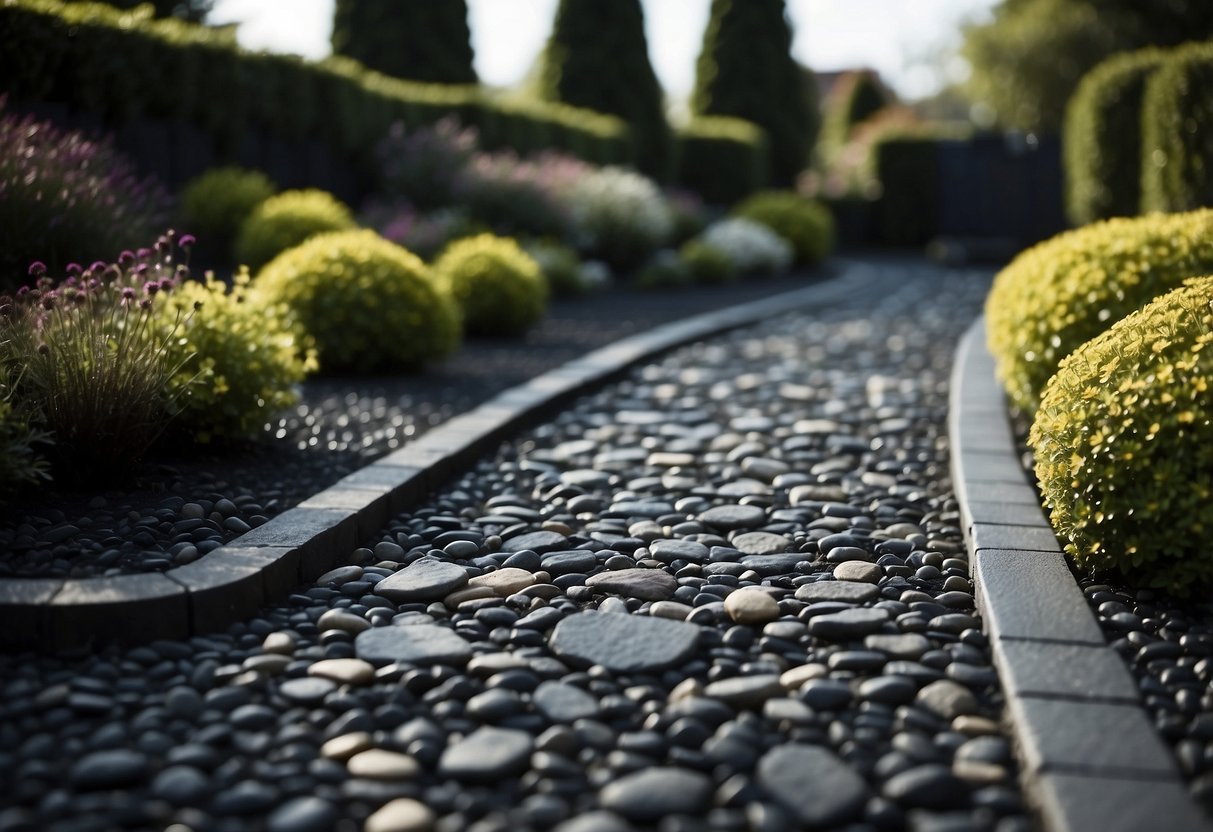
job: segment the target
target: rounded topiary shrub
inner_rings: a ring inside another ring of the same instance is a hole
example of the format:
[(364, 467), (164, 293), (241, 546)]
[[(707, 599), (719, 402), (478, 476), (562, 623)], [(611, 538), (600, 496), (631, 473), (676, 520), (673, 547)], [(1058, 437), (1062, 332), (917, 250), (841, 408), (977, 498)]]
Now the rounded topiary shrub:
[(458, 310), (447, 292), (435, 280), (429, 268), (413, 254), (368, 230), (323, 233), (273, 259), (257, 276), (254, 285), (259, 303), (284, 304), (316, 342), (321, 370), (327, 373), (414, 370), (451, 352), (459, 342)]
[(1081, 346), (1065, 359), (1045, 390), (1028, 439), (1036, 455), (1036, 473), (1056, 531), (1068, 542), (1067, 550), (1084, 568), (1116, 570), (1135, 582), (1186, 594), (1213, 581), (1213, 551), (1206, 542), (1213, 525), (1213, 322), (1213, 277), (1203, 277), (1162, 296)]
[(315, 235), (327, 232), (349, 230), (357, 227), (352, 213), (346, 205), (327, 192), (314, 189), (287, 191), (265, 200), (255, 207), (240, 227), (235, 249), (237, 261), (255, 272), (280, 253), (300, 244)]
[(814, 200), (808, 199), (790, 191), (767, 191), (755, 194), (734, 207), (732, 215), (755, 221), (769, 228), (792, 246), (796, 263), (800, 265), (815, 263), (828, 255), (833, 246), (834, 232), (833, 218), (828, 208)]
[(997, 275), (985, 306), (989, 345), (1007, 393), (1017, 407), (1029, 413), (1035, 410), (1040, 392), (1064, 356), (1154, 298), (1182, 284), (1185, 279), (1213, 272), (1213, 209), (1188, 213), (1108, 220), (1059, 235), (1023, 252)]
[(702, 284), (721, 284), (730, 282), (738, 278), (738, 272), (728, 254), (720, 249), (701, 240), (693, 239), (683, 244), (679, 251), (679, 255), (686, 267), (691, 282)]
[(546, 281), (549, 293), (553, 297), (572, 297), (586, 294), (591, 288), (583, 278), (581, 260), (573, 249), (563, 244), (546, 240), (528, 242), (524, 246), (525, 252), (536, 261)]
[(278, 192), (275, 183), (262, 172), (234, 166), (226, 166), (209, 170), (187, 183), (180, 194), (180, 214), (183, 227), (194, 235), (217, 257), (228, 257), (240, 227), (257, 206)]
[(525, 331), (542, 318), (546, 308), (547, 283), (538, 263), (521, 249), (513, 239), (482, 234), (452, 243), (434, 264), (435, 273), (462, 310), (465, 330), (469, 333), (485, 335), (516, 335)]

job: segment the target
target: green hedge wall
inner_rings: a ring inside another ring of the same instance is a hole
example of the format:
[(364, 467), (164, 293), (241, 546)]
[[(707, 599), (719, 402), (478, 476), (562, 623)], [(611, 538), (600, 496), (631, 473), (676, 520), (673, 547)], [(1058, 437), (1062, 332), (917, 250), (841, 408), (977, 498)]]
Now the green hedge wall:
[(127, 13), (99, 3), (64, 3), (57, 0), (0, 0), (0, 92), (19, 102), (60, 102), (76, 110), (93, 114), (112, 127), (144, 116), (195, 124), (208, 133), (223, 156), (251, 131), (286, 141), (319, 140), (330, 149), (371, 162), (369, 151), (397, 119), (411, 125), (432, 123), (449, 114), (478, 129), (486, 147), (512, 146), (522, 153), (549, 148), (564, 150), (598, 163), (628, 164), (634, 160), (633, 145), (627, 125), (615, 117), (558, 104), (508, 104), (490, 99), (480, 87), (426, 84), (395, 79), (370, 71), (350, 59), (336, 57), (317, 63), (291, 56), (246, 52), (237, 46), (231, 33), (169, 19), (153, 20), (138, 11)]
[(1213, 205), (1213, 44), (1205, 43), (1181, 48), (1171, 53), (1147, 82), (1142, 111), (1142, 212), (1156, 211), (1179, 212)]
[(876, 175), (882, 189), (876, 210), (882, 243), (897, 246), (922, 246), (936, 233), (938, 210), (936, 151), (938, 139), (929, 137), (893, 136), (877, 141), (872, 150)]
[(1067, 106), (1063, 132), (1063, 156), (1066, 181), (1066, 209), (1069, 220), (1077, 226), (1116, 216), (1135, 216), (1140, 211), (1142, 179), (1142, 108), (1146, 83), (1168, 54), (1155, 48), (1115, 56), (1098, 65), (1083, 78)]
[(765, 130), (752, 123), (741, 119), (726, 117), (701, 116), (692, 120), (677, 132), (677, 184), (697, 192), (708, 202), (730, 204), (768, 185), (769, 147)]

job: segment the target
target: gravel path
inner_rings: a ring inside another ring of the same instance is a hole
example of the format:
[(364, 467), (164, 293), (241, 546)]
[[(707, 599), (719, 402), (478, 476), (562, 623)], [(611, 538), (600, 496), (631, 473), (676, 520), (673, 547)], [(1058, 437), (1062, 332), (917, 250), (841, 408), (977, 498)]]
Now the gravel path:
[(980, 307), (989, 275), (889, 266), (873, 293), (692, 345), (652, 362), (516, 440), (349, 555), (349, 563), (228, 633), (74, 658), (0, 657), (0, 776), (10, 806), (0, 813), (0, 829), (162, 828), (177, 822), (192, 830), (560, 830), (998, 830), (1028, 830), (1009, 742), (999, 726), (1002, 698), (976, 614), (956, 508), (947, 480), (947, 381), (955, 338)]
[(163, 463), (136, 470), (129, 485), (99, 494), (40, 492), (27, 501), (0, 507), (0, 576), (85, 576), (163, 570), (192, 560), (318, 492), (349, 473), (500, 392), (606, 344), (664, 322), (787, 291), (830, 275), (834, 265), (810, 273), (689, 291), (641, 291), (622, 286), (596, 296), (554, 301), (546, 318), (523, 339), (469, 339), (457, 354), (425, 373), (412, 376), (314, 379), (302, 386), (302, 403), (267, 426), (265, 441), (215, 454), (182, 457), (165, 448)]

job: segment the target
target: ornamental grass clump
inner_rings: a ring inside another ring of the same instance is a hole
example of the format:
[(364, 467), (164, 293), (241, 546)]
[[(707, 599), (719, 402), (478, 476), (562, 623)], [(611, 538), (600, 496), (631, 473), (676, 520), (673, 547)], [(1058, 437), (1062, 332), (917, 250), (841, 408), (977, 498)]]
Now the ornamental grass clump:
[(459, 341), (459, 313), (448, 293), (438, 284), (429, 268), (414, 254), (368, 230), (323, 233), (276, 257), (254, 278), (253, 289), (258, 303), (284, 306), (315, 341), (320, 370), (327, 373), (366, 373), (416, 370), (454, 350)]
[(166, 192), (152, 179), (139, 176), (133, 165), (105, 140), (86, 138), (82, 133), (62, 130), (49, 123), (5, 112), (0, 99), (0, 286), (11, 290), (21, 284), (31, 261), (43, 261), (54, 274), (63, 270), (69, 262), (91, 262), (154, 238), (163, 221), (167, 200)]
[(747, 219), (760, 223), (776, 233), (792, 247), (795, 264), (808, 265), (818, 262), (828, 255), (833, 246), (834, 232), (833, 216), (823, 204), (790, 191), (765, 191), (753, 195), (734, 207), (731, 212), (733, 216)]
[(350, 230), (356, 228), (354, 217), (349, 208), (330, 193), (316, 189), (287, 191), (265, 200), (254, 209), (241, 226), (236, 243), (235, 252), (238, 262), (255, 272), (279, 254), (304, 242), (311, 237), (326, 232)]
[(1075, 561), (1086, 569), (1117, 572), (1139, 585), (1164, 588), (1182, 596), (1206, 589), (1213, 580), (1213, 549), (1208, 544), (1213, 520), (1213, 277), (1202, 277), (1160, 297), (1069, 354), (1045, 388), (1028, 440), (1035, 453), (1037, 478), (1053, 524)]
[(170, 345), (170, 357), (177, 370), (169, 382), (168, 395), (179, 399), (180, 409), (173, 423), (173, 431), (201, 444), (254, 438), (274, 415), (298, 402), (297, 386), (317, 365), (314, 343), (284, 305), (260, 303), (250, 290), (247, 269), (236, 273), (230, 286), (208, 273), (204, 282), (188, 281), (161, 300), (161, 317), (167, 322), (194, 313)]
[[(158, 297), (175, 290), (189, 270), (178, 262), (179, 248), (168, 234), (151, 248), (122, 253), (115, 265), (98, 262), (85, 269), (69, 264), (67, 278), (58, 284), (48, 276), (45, 265), (37, 262), (29, 269), (36, 283), (0, 300), (0, 358), (13, 379), (13, 403), (30, 414), (35, 425), (48, 431), (54, 440), (50, 450), (58, 479), (79, 482), (121, 478), (140, 458), (178, 409), (183, 385), (170, 392), (170, 380), (180, 371), (182, 360), (172, 347), (195, 310), (179, 308), (165, 317), (159, 312)], [(181, 237), (181, 246), (188, 246), (192, 238)]]
[(1213, 272), (1213, 209), (1180, 214), (1111, 219), (1059, 235), (1019, 254), (996, 278), (985, 305), (989, 347), (996, 361), (998, 373), (1014, 406), (1030, 414), (1036, 409), (1040, 393), (1064, 356), (1154, 298), (1181, 285), (1188, 278)]
[(461, 309), (465, 331), (470, 334), (497, 336), (521, 335), (545, 314), (548, 293), (546, 280), (538, 264), (512, 239), (483, 234), (452, 243), (434, 265), (435, 274)]

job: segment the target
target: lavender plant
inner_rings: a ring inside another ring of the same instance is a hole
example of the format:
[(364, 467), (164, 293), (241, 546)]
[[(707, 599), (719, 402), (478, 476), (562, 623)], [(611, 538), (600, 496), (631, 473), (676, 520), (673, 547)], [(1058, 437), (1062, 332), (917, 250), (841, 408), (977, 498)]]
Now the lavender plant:
[(152, 179), (141, 177), (130, 162), (115, 151), (108, 141), (89, 139), (79, 132), (65, 131), (41, 120), (4, 111), (4, 102), (0, 98), (0, 287), (13, 288), (21, 283), (26, 265), (35, 260), (46, 263), (53, 272), (61, 271), (70, 261), (89, 262), (152, 238), (162, 224), (167, 202), (166, 191)]
[(431, 126), (408, 130), (402, 122), (395, 122), (375, 150), (380, 164), (380, 183), (385, 192), (395, 198), (401, 198), (423, 209), (446, 207), (451, 203), (456, 180), (478, 151), (477, 132), (471, 128), (463, 128), (452, 118), (445, 118)]
[(14, 376), (13, 400), (32, 414), (35, 424), (49, 431), (55, 440), (51, 454), (58, 479), (82, 483), (127, 475), (178, 408), (175, 400), (182, 390), (169, 394), (169, 383), (181, 363), (170, 348), (193, 312), (177, 311), (167, 323), (158, 313), (157, 295), (172, 291), (188, 274), (188, 267), (177, 258), (193, 241), (188, 235), (175, 242), (171, 231), (150, 248), (123, 252), (116, 263), (95, 262), (86, 269), (69, 263), (66, 279), (56, 283), (42, 262), (33, 263), (28, 273), (36, 282), (0, 299), (0, 362)]

